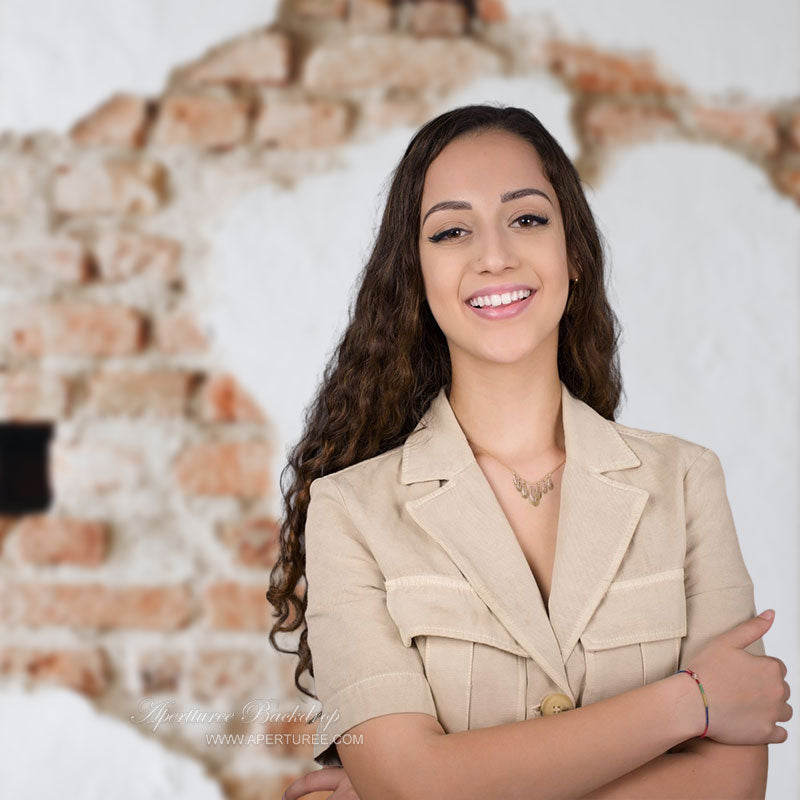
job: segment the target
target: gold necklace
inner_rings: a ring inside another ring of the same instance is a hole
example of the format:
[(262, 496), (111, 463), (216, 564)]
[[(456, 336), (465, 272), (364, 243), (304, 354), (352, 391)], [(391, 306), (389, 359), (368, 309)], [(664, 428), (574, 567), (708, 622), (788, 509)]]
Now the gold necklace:
[(532, 483), (520, 477), (518, 473), (495, 456), (484, 449), (476, 446), (468, 438), (467, 440), (471, 447), (492, 457), (512, 472), (513, 480), (515, 487), (522, 497), (528, 499), (532, 505), (538, 506), (543, 495), (554, 488), (552, 478), (552, 474), (565, 463), (566, 458), (556, 467), (545, 475), (541, 480)]

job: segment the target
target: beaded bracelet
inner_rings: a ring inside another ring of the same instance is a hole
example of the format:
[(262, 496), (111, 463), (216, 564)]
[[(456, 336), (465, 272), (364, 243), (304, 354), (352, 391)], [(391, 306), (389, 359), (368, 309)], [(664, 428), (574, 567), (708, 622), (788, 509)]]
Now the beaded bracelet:
[(701, 682), (700, 682), (698, 674), (689, 668), (677, 670), (675, 674), (679, 674), (680, 672), (684, 672), (690, 675), (697, 683), (701, 693), (705, 708), (706, 724), (704, 731), (698, 738), (702, 738), (706, 736), (708, 729), (708, 722), (709, 718), (708, 713), (708, 702)]

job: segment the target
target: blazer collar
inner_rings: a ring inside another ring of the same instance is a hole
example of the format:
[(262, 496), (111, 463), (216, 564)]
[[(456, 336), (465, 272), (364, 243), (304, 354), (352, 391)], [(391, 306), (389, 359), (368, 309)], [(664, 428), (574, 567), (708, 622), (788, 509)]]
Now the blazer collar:
[(610, 421), (573, 395), (561, 380), (562, 417), (565, 437), (566, 462), (563, 471), (556, 549), (551, 590), (547, 609), (522, 549), (492, 489), (481, 470), (442, 388), (402, 447), (401, 483), (432, 482), (431, 492), (404, 503), (409, 515), (446, 551), (492, 612), (561, 690), (575, 701), (564, 666), (615, 574), (649, 497), (647, 490), (602, 474), (637, 467), (641, 462)]

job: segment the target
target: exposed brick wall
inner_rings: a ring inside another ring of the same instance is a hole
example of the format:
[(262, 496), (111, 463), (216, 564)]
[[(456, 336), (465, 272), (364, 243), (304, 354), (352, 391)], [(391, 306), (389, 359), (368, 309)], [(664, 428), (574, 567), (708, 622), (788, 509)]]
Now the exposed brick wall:
[[(160, 97), (116, 94), (76, 123), (69, 136), (0, 132), (0, 287), (4, 301), (0, 322), (0, 417), (4, 422), (51, 421), (57, 426), (50, 467), (55, 500), (48, 512), (0, 519), (0, 626), (3, 630), (0, 675), (32, 681), (54, 681), (89, 695), (125, 720), (140, 697), (160, 694), (222, 710), (247, 697), (283, 697), (289, 709), (296, 701), (292, 659), (274, 653), (266, 640), (271, 614), (264, 596), (277, 553), (276, 480), (270, 469), (269, 409), (260, 409), (216, 354), (190, 286), (212, 268), (207, 230), (248, 187), (327, 168), (341, 143), (370, 139), (398, 122), (422, 124), (437, 94), (485, 75), (551, 74), (572, 93), (581, 174), (594, 181), (614, 152), (636, 142), (668, 137), (711, 141), (757, 164), (770, 176), (776, 191), (800, 200), (800, 107), (796, 99), (773, 107), (743, 100), (709, 103), (641, 53), (606, 53), (589, 44), (558, 39), (523, 41), (499, 0), (396, 2), (389, 0), (299, 0), (283, 3), (276, 23), (216, 47), (195, 61), (176, 68)], [(183, 745), (216, 771), (231, 798), (277, 798), (292, 779), (280, 757), (310, 757), (310, 745), (253, 749), (232, 768), (230, 748), (208, 748), (189, 738)], [(227, 728), (261, 733), (278, 729), (270, 723)]]

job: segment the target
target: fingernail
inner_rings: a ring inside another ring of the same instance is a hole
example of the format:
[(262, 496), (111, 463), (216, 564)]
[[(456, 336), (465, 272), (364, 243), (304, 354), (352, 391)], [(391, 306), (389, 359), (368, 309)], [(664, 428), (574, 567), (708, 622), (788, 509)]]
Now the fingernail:
[(758, 615), (760, 616), (759, 617), (769, 620), (770, 620), (774, 617), (774, 613), (775, 613), (773, 609), (768, 609)]

